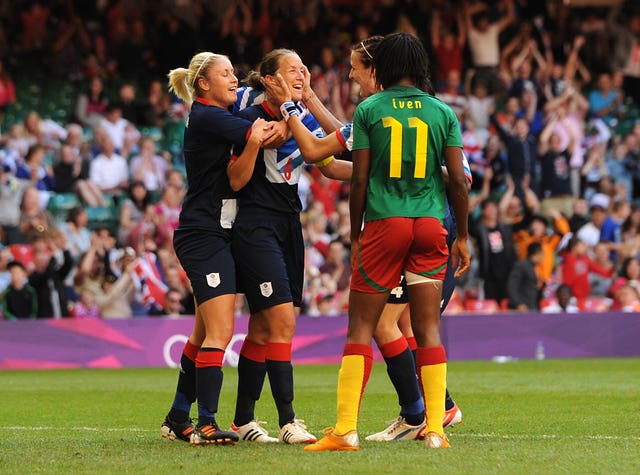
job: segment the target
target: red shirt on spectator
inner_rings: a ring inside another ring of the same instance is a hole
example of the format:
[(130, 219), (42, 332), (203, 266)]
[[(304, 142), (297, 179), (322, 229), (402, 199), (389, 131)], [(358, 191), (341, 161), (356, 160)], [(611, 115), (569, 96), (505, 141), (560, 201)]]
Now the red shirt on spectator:
[(607, 277), (613, 276), (614, 268), (608, 269), (594, 263), (591, 259), (584, 255), (576, 255), (568, 252), (563, 255), (562, 276), (562, 283), (571, 287), (573, 294), (578, 301), (578, 305), (581, 307), (585, 299), (589, 297), (590, 293), (589, 277), (589, 272), (594, 272)]

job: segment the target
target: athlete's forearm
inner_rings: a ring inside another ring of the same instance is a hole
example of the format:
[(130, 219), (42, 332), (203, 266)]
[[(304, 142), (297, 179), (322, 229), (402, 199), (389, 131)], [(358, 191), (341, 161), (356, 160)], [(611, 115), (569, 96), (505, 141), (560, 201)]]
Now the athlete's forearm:
[(286, 123), (293, 134), (297, 144), (306, 163), (314, 163), (322, 160), (332, 155), (342, 153), (345, 149), (334, 133), (322, 138), (317, 137), (304, 125), (298, 116), (292, 115)]
[(330, 161), (327, 165), (319, 168), (325, 177), (338, 180), (347, 181), (351, 180), (353, 167), (352, 163), (345, 160), (334, 159)]
[(227, 167), (227, 173), (231, 187), (234, 191), (238, 191), (244, 187), (249, 181), (253, 173), (257, 156), (260, 149), (260, 141), (250, 138), (247, 143), (241, 155), (236, 158), (232, 158)]
[(314, 92), (312, 92), (307, 96), (303, 97), (303, 101), (306, 107), (310, 110), (321, 126), (326, 131), (330, 131), (335, 130), (345, 125), (335, 117), (324, 105)]

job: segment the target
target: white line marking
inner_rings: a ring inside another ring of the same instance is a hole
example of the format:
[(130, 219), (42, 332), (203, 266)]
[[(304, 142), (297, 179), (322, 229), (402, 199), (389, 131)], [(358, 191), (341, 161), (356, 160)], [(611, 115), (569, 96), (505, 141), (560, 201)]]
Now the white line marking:
[(640, 441), (640, 437), (628, 436), (594, 435), (583, 435), (579, 436), (550, 434), (506, 434), (484, 433), (470, 433), (448, 432), (447, 435), (451, 438), (476, 438), (487, 439), (492, 438), (510, 440), (533, 440), (556, 439), (561, 440), (565, 439), (578, 440), (623, 440)]
[[(640, 437), (630, 436), (598, 435), (581, 435), (577, 436), (571, 435), (545, 434), (507, 434), (485, 433), (469, 433), (453, 431), (448, 431), (448, 436), (452, 438), (489, 439), (518, 440), (543, 440), (547, 439), (556, 440), (619, 440), (640, 441)], [(139, 433), (154, 432), (158, 432), (154, 429), (148, 429), (132, 427), (114, 428), (82, 427), (24, 426), (0, 426), (0, 430), (19, 431), (59, 431), (112, 432), (135, 432)]]

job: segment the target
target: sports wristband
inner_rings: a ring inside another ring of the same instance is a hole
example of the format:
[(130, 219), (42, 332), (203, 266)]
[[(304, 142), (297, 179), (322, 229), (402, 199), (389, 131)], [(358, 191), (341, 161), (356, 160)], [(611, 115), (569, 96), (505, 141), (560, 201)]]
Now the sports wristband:
[(335, 159), (336, 158), (332, 155), (320, 161), (315, 163), (316, 167), (321, 168), (327, 165)]
[(293, 115), (299, 115), (299, 111), (294, 102), (292, 101), (288, 101), (281, 104), (280, 109), (281, 114), (286, 122), (287, 120), (288, 122), (289, 117)]

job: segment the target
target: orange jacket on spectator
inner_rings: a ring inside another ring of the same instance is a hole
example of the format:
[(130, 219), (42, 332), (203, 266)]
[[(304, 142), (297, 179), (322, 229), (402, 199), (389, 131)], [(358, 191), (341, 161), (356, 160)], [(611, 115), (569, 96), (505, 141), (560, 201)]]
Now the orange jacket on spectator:
[(542, 236), (532, 236), (527, 229), (523, 229), (516, 232), (513, 237), (516, 247), (519, 259), (521, 260), (526, 258), (527, 250), (528, 245), (534, 242), (538, 242), (542, 245), (543, 257), (541, 263), (534, 267), (540, 283), (544, 283), (549, 279), (553, 272), (556, 258), (556, 249), (563, 236), (571, 230), (567, 220), (564, 216), (560, 216), (554, 220), (555, 234), (546, 234)]

